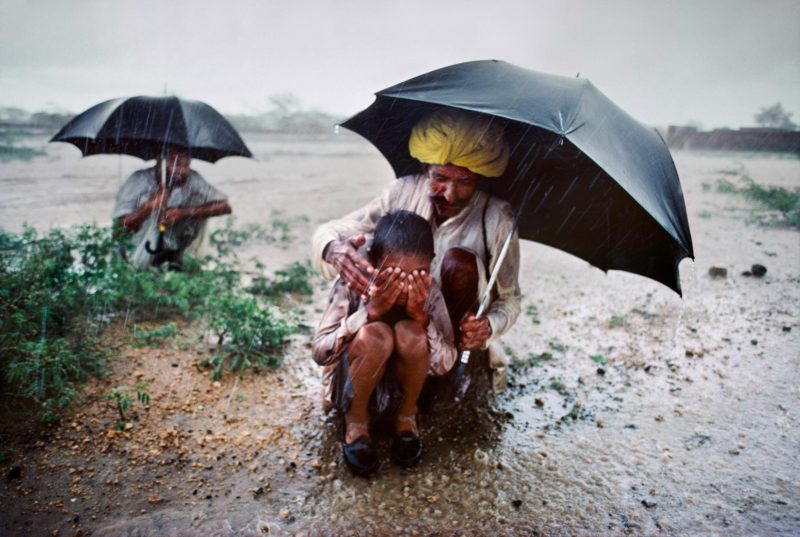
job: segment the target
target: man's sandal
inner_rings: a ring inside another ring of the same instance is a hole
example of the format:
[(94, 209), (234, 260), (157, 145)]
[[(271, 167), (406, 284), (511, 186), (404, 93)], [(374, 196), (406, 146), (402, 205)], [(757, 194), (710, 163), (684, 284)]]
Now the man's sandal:
[(370, 438), (366, 435), (362, 435), (357, 438), (351, 443), (346, 443), (343, 434), (342, 439), (342, 445), (343, 457), (346, 464), (352, 473), (358, 476), (365, 477), (376, 471), (379, 467), (380, 463)]
[[(416, 465), (421, 461), (423, 450), (423, 446), (421, 437), (412, 431), (407, 430), (395, 436), (392, 443), (391, 452), (392, 460), (397, 464), (404, 467), (411, 467)], [(417, 429), (415, 417), (408, 416), (397, 417), (398, 421), (409, 423), (416, 432)]]

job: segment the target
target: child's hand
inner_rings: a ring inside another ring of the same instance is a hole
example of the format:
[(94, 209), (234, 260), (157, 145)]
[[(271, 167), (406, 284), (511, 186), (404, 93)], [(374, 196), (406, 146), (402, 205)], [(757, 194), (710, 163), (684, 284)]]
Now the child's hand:
[(425, 306), (428, 298), (430, 286), (432, 278), (426, 271), (416, 271), (407, 276), (407, 291), (406, 312), (410, 318), (420, 323), (424, 326), (427, 326), (429, 319)]
[(382, 270), (378, 275), (374, 283), (369, 289), (369, 297), (365, 307), (370, 322), (377, 320), (390, 310), (400, 295), (404, 288), (405, 274), (401, 272), (399, 268), (393, 267), (389, 267)]

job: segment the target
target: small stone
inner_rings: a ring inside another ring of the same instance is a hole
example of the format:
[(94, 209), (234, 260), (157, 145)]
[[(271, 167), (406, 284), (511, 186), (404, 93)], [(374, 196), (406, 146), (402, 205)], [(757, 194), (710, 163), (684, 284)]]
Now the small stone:
[(750, 270), (754, 277), (763, 277), (767, 272), (767, 268), (764, 266), (760, 264), (753, 264)]
[(657, 506), (656, 502), (649, 499), (642, 499), (641, 502), (644, 507), (649, 509)]
[(489, 460), (489, 457), (487, 453), (480, 449), (476, 449), (474, 453), (474, 459), (478, 462), (485, 464), (488, 464)]
[(21, 474), (22, 470), (21, 466), (13, 466), (9, 471), (6, 477), (10, 480), (16, 480), (21, 479)]
[(755, 346), (758, 345), (758, 340), (754, 339), (753, 338), (750, 342), (751, 344)]
[(664, 416), (659, 414), (655, 416), (655, 421), (659, 422), (663, 422), (664, 420)]
[(709, 268), (709, 275), (713, 278), (727, 278), (727, 268), (722, 267), (713, 266)]
[(791, 332), (792, 328), (791, 326), (783, 326), (782, 329), (783, 332)]
[(291, 515), (290, 511), (285, 509), (284, 509), (279, 512), (279, 517), (282, 519), (288, 519)]
[(512, 505), (515, 509), (519, 509), (521, 506), (523, 502), (519, 499), (516, 499), (512, 501)]
[(606, 374), (606, 370), (602, 367), (598, 367), (596, 370), (596, 373), (601, 376), (603, 376)]
[(545, 403), (544, 402), (541, 398), (536, 398), (535, 401), (535, 405), (538, 407), (543, 407)]

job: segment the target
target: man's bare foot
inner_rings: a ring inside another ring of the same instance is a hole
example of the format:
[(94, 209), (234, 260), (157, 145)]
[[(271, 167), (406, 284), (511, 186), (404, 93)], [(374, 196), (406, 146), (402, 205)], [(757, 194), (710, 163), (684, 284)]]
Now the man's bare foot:
[(415, 416), (399, 416), (399, 414), (396, 418), (396, 434), (399, 435), (404, 432), (410, 432), (416, 437), (420, 436)]
[(362, 436), (369, 438), (369, 426), (367, 422), (346, 421), (345, 443), (349, 444), (353, 442), (357, 439)]

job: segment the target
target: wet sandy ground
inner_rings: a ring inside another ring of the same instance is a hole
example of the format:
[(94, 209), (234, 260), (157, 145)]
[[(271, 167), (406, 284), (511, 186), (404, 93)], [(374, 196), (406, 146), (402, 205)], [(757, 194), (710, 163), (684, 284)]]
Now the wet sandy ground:
[[(366, 535), (621, 535), (724, 534), (790, 535), (800, 533), (800, 387), (800, 232), (748, 224), (751, 208), (743, 199), (713, 189), (723, 170), (743, 169), (759, 183), (800, 187), (800, 160), (747, 155), (678, 153), (674, 156), (684, 189), (697, 259), (680, 265), (684, 299), (650, 281), (623, 273), (605, 274), (564, 253), (525, 241), (522, 246), (523, 315), (504, 341), (513, 360), (506, 390), (489, 406), (422, 418), (427, 450), (422, 466), (405, 471), (387, 464), (370, 481), (351, 477), (342, 466), (334, 433), (319, 404), (318, 370), (308, 356), (309, 333), (295, 336), (281, 370), (214, 382), (193, 364), (209, 350), (198, 340), (197, 327), (185, 326), (178, 342), (156, 351), (120, 345), (109, 378), (90, 382), (85, 403), (56, 428), (5, 426), (3, 475), (19, 466), (20, 477), (4, 478), (0, 487), (0, 534), (63, 535)], [(239, 221), (266, 224), (277, 219), (289, 223), (291, 241), (249, 245), (243, 255), (257, 255), (271, 270), (308, 257), (308, 240), (315, 225), (363, 203), (392, 178), (390, 168), (369, 145), (349, 135), (315, 138), (246, 136), (258, 160), (226, 159), (214, 166), (198, 162), (196, 168), (229, 195)], [(118, 184), (142, 163), (129, 157), (103, 156), (80, 160), (71, 146), (52, 145), (43, 158), (0, 165), (0, 226), (17, 230), (25, 220), (42, 227), (107, 219)], [(114, 417), (99, 398), (116, 384), (134, 384), (138, 377), (150, 381), (151, 409), (137, 411), (131, 430), (113, 433)], [(313, 301), (301, 306), (310, 325), (315, 324), (329, 284), (318, 280)], [(743, 276), (754, 262), (769, 268), (763, 279)], [(713, 279), (707, 274), (710, 266), (726, 267), (728, 277)], [(121, 326), (108, 334), (109, 342), (123, 341)], [(380, 436), (381, 446), (388, 451), (388, 436)]]

